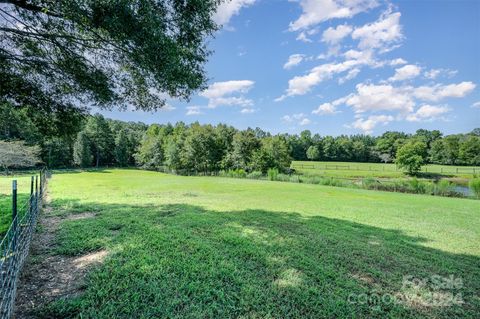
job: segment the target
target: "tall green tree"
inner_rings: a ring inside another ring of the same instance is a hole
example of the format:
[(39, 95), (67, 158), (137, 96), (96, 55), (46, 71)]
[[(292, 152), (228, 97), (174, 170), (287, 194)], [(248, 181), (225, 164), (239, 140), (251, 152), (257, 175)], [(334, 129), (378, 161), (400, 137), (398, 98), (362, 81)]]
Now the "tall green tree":
[(406, 169), (409, 174), (413, 175), (419, 172), (422, 166), (425, 162), (426, 145), (423, 141), (411, 140), (399, 148), (397, 152), (395, 161), (398, 167)]
[(91, 145), (95, 162), (95, 166), (98, 167), (102, 164), (108, 164), (113, 162), (113, 156), (112, 152), (114, 148), (114, 144), (113, 135), (107, 122), (103, 116), (99, 114), (95, 114), (89, 118), (85, 127), (85, 132), (87, 135)]
[(83, 130), (77, 134), (73, 149), (73, 158), (74, 164), (83, 168), (91, 166), (93, 158), (91, 150), (90, 142), (87, 135)]
[(250, 165), (253, 153), (260, 147), (260, 140), (256, 136), (255, 132), (251, 129), (246, 129), (248, 130), (238, 132), (233, 136), (232, 149), (228, 156), (227, 160), (232, 168), (237, 168), (246, 170), (250, 170)]
[(320, 151), (317, 146), (313, 145), (307, 149), (306, 155), (308, 159), (313, 161), (321, 159), (320, 158)]
[(128, 150), (129, 152), (129, 142), (127, 132), (125, 129), (121, 129), (118, 133), (115, 139), (115, 159), (119, 166), (126, 166), (128, 165), (129, 157)]
[(80, 108), (71, 101), (92, 102), (101, 107), (114, 107), (118, 105), (131, 105), (138, 109), (153, 110), (165, 106), (165, 95), (180, 98), (189, 98), (194, 91), (204, 88), (207, 79), (204, 68), (209, 52), (205, 43), (218, 28), (212, 19), (219, 0), (128, 0), (77, 0), (4, 0), (0, 9), (0, 98), (9, 98), (16, 106), (29, 105), (36, 107), (36, 113), (62, 113)]
[(463, 164), (472, 165), (480, 165), (480, 136), (470, 135), (461, 143), (459, 150), (459, 158)]

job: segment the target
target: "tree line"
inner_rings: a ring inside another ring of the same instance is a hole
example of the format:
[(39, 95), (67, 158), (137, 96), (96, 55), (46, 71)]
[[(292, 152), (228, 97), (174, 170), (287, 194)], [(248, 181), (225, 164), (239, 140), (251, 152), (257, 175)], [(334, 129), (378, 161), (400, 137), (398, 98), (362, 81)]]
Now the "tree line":
[(355, 135), (322, 136), (306, 130), (298, 134), (280, 134), (274, 135), (259, 128), (240, 130), (224, 124), (215, 125), (187, 124), (180, 122), (174, 124), (156, 124), (148, 125), (138, 122), (129, 122), (107, 119), (99, 114), (85, 116), (67, 133), (47, 133), (33, 121), (23, 110), (14, 108), (5, 103), (0, 106), (0, 141), (21, 141), (22, 145), (36, 147), (40, 161), (51, 167), (137, 166), (154, 169), (163, 168), (178, 172), (200, 172), (204, 173), (222, 170), (241, 169), (248, 172), (257, 171), (265, 172), (270, 168), (276, 168), (281, 171), (287, 171), (292, 160), (372, 162), (398, 162), (402, 159), (422, 165), (428, 163), (459, 165), (480, 165), (480, 129), (476, 129), (469, 133), (443, 136), (440, 131), (419, 129), (415, 134), (388, 131), (377, 137), (359, 134)]

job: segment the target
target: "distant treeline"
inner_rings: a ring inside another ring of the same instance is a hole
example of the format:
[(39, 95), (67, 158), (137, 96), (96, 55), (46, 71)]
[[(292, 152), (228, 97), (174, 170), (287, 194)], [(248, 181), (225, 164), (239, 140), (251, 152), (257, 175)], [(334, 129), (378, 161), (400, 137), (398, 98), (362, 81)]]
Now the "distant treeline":
[(306, 130), (298, 134), (283, 134), (273, 135), (258, 128), (242, 130), (223, 124), (214, 126), (195, 123), (188, 125), (182, 122), (162, 125), (156, 124), (148, 125), (138, 122), (129, 122), (107, 119), (100, 115), (86, 116), (81, 120), (72, 123), (68, 130), (61, 132), (52, 132), (36, 123), (29, 115), (4, 103), (0, 108), (0, 141), (22, 140), (28, 145), (38, 145), (41, 151), (40, 156), (44, 163), (50, 167), (70, 167), (75, 166), (86, 167), (111, 165), (120, 166), (139, 166), (147, 168), (166, 168), (173, 171), (207, 172), (234, 169), (265, 172), (270, 168), (277, 168), (282, 171), (287, 170), (292, 160), (350, 161), (355, 162), (394, 162), (399, 149), (407, 143), (416, 142), (418, 152), (427, 163), (459, 165), (480, 165), (480, 127), (467, 134), (458, 134), (445, 136), (438, 130), (417, 130), (415, 134), (408, 134), (400, 132), (386, 132), (378, 137), (363, 135), (322, 136)]

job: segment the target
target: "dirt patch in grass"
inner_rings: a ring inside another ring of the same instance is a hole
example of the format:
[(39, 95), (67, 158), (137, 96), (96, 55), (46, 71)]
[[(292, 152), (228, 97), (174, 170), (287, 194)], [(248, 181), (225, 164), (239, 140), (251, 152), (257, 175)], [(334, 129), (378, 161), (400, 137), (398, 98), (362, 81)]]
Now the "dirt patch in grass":
[(65, 221), (86, 219), (95, 217), (94, 213), (88, 212), (77, 214), (73, 214), (65, 217), (51, 216), (51, 210), (48, 206), (42, 214), (31, 244), (30, 254), (20, 276), (19, 282), (17, 286), (17, 294), (14, 313), (14, 318), (35, 318), (35, 311), (39, 309), (51, 302), (63, 298), (67, 298), (79, 295), (84, 289), (84, 279), (86, 274), (91, 267), (102, 262), (109, 252), (102, 250), (75, 257), (62, 256), (53, 254), (55, 247), (55, 234), (60, 224)]

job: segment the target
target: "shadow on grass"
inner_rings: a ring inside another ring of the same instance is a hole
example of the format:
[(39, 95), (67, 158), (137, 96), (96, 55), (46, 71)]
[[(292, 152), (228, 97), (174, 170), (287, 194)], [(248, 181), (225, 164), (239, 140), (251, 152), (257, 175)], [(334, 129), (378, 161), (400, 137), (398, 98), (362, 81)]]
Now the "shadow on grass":
[[(176, 205), (148, 206), (112, 205), (56, 200), (52, 203), (56, 215), (94, 212), (96, 217), (63, 222), (57, 235), (57, 254), (78, 255), (106, 248), (110, 253), (104, 263), (90, 272), (82, 295), (76, 298), (57, 301), (43, 309), (38, 315), (47, 318), (81, 317), (86, 318), (335, 318), (358, 317), (367, 318), (404, 317), (414, 318), (431, 317), (479, 317), (480, 259), (474, 256), (453, 254), (421, 246), (427, 240), (408, 236), (400, 231), (383, 229), (351, 222), (316, 216), (306, 217), (296, 213), (283, 213), (260, 210), (247, 210), (239, 212), (210, 211), (198, 206), (180, 204)], [(461, 279), (461, 284), (436, 289), (434, 278), (449, 278)], [(412, 285), (413, 278), (428, 280), (424, 285)], [(453, 299), (464, 301), (462, 305), (451, 305)]]

